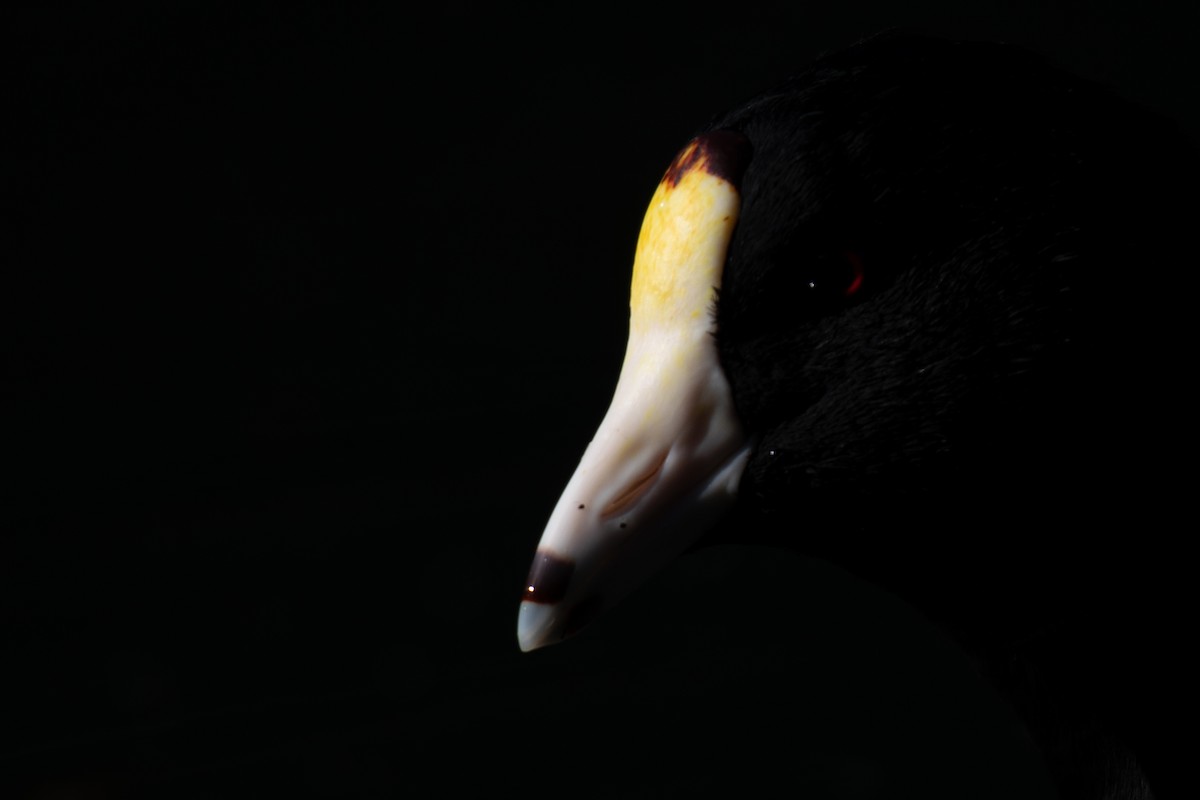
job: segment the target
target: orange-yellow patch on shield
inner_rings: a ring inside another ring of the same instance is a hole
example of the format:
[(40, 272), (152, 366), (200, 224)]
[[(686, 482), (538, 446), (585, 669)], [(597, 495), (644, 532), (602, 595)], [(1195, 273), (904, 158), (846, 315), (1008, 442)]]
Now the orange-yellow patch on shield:
[(682, 331), (700, 326), (707, 331), (710, 326), (708, 318), (721, 277), (728, 245), (737, 221), (740, 204), (737, 188), (721, 175), (722, 169), (702, 140), (693, 140), (677, 157), (653, 195), (638, 238), (631, 287), (631, 331), (651, 327), (678, 328)]

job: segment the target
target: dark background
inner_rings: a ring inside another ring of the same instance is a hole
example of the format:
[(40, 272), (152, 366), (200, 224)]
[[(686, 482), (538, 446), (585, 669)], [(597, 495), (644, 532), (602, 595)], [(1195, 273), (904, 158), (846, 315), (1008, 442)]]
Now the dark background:
[(617, 9), (452, 5), (413, 13), (397, 3), (37, 3), (5, 9), (0, 234), (5, 464), (0, 572), (0, 797), (52, 798), (384, 797), (497, 791), (585, 797), (695, 796), (700, 790), (785, 785), (809, 797), (1046, 797), (1039, 764), (1004, 708), (939, 632), (891, 597), (823, 563), (759, 548), (723, 548), (690, 555), (572, 643), (523, 656), (514, 642), (518, 592), (546, 517), (608, 403), (624, 348), (628, 273), (643, 208), (668, 161), (696, 127), (821, 53), (890, 27), (1026, 44), (1198, 129), (1195, 4), (879, 2)]

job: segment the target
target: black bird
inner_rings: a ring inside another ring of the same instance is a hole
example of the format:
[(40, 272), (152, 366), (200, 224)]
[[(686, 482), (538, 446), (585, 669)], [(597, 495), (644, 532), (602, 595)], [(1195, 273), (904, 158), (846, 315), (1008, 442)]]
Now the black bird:
[(1195, 447), (1190, 381), (1197, 172), (1190, 142), (1177, 125), (1031, 52), (1008, 45), (886, 34), (820, 59), (795, 77), (702, 127), (669, 167), (650, 204), (635, 256), (628, 349), (612, 405), (550, 518), (525, 586), (518, 627), (520, 647), (529, 651), (572, 635), (686, 548), (713, 541), (769, 542), (828, 559), (897, 593), (948, 630), (1020, 713), (1065, 799), (1169, 796), (1178, 779), (1190, 683), (1183, 612), (1188, 560), (1177, 550)]

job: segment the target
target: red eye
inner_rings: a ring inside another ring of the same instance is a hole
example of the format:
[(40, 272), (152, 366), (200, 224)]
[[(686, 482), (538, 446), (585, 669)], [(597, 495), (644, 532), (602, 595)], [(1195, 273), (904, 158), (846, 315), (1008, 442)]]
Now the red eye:
[(858, 251), (853, 249), (833, 249), (824, 252), (809, 263), (805, 273), (805, 284), (812, 299), (823, 298), (823, 302), (838, 304), (855, 296), (862, 289), (864, 281), (864, 269), (862, 257)]
[(739, 321), (744, 335), (760, 335), (768, 331), (790, 329), (798, 324), (837, 314), (849, 306), (855, 305), (884, 286), (875, 278), (866, 280), (863, 251), (851, 243), (823, 247), (798, 236), (760, 259), (772, 267), (755, 276), (760, 281), (753, 285), (753, 302), (757, 312)]
[(844, 257), (851, 270), (850, 275), (850, 280), (846, 288), (844, 293), (846, 297), (851, 297), (862, 287), (864, 272), (861, 258), (857, 252), (851, 251), (845, 251)]

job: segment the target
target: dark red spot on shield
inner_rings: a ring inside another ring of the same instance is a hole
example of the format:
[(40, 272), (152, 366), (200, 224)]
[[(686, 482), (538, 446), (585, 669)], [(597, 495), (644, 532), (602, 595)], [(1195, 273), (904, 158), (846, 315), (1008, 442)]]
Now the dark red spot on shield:
[(694, 139), (677, 155), (664, 176), (663, 181), (673, 188), (687, 172), (697, 168), (722, 179), (737, 187), (751, 156), (751, 147), (748, 139), (739, 132), (728, 130), (716, 130), (702, 134)]

